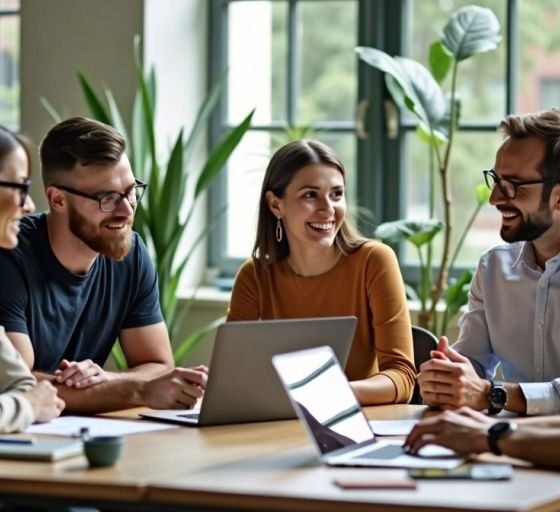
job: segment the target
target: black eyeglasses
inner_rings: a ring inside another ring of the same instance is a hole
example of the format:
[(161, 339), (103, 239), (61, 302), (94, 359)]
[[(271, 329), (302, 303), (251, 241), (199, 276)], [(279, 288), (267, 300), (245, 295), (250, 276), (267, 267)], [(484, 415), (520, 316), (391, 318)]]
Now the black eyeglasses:
[(0, 187), (6, 187), (20, 190), (20, 200), (19, 207), (23, 208), (28, 197), (31, 184), (31, 180), (28, 179), (22, 183), (5, 181), (0, 181)]
[(51, 185), (69, 193), (82, 197), (97, 201), (102, 212), (109, 213), (115, 211), (120, 205), (125, 197), (131, 206), (135, 206), (143, 197), (147, 184), (139, 180), (135, 180), (135, 185), (130, 188), (124, 193), (116, 192), (109, 192), (97, 195), (88, 194), (66, 186), (58, 185)]
[(523, 186), (539, 184), (545, 184), (560, 183), (560, 180), (556, 179), (529, 180), (525, 181), (519, 180), (515, 180), (499, 177), (494, 170), (484, 170), (483, 172), (486, 184), (491, 190), (497, 185), (502, 194), (509, 199), (514, 199), (516, 196), (517, 188)]

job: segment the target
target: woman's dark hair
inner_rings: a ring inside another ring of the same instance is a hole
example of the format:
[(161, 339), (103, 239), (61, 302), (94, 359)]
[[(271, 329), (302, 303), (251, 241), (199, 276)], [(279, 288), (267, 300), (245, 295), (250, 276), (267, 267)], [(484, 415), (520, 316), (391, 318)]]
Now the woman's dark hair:
[(27, 157), (29, 173), (31, 172), (31, 157), (30, 142), (25, 136), (18, 134), (1, 125), (0, 126), (0, 172), (3, 172), (4, 159), (11, 153), (20, 147), (24, 150)]
[[(332, 167), (338, 170), (345, 180), (345, 171), (344, 167), (332, 149), (320, 142), (313, 140), (298, 140), (287, 144), (279, 149), (273, 156), (269, 163), (264, 178), (260, 196), (258, 211), (258, 221), (256, 238), (252, 253), (253, 257), (265, 264), (278, 262), (288, 257), (290, 252), (287, 239), (284, 235), (281, 241), (277, 243), (275, 234), (277, 219), (270, 210), (265, 194), (270, 191), (280, 198), (284, 197), (287, 188), (296, 174), (303, 168), (311, 164), (320, 164)], [(343, 254), (350, 254), (367, 241), (348, 220), (345, 218), (336, 236), (335, 243)]]

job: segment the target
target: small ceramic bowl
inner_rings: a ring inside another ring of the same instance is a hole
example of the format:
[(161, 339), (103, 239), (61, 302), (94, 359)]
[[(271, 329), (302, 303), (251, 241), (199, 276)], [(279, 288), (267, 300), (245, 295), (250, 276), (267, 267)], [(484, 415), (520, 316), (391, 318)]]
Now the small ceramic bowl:
[(114, 465), (118, 460), (122, 454), (124, 443), (124, 438), (120, 436), (97, 436), (85, 439), (84, 444), (84, 453), (91, 467), (101, 467)]

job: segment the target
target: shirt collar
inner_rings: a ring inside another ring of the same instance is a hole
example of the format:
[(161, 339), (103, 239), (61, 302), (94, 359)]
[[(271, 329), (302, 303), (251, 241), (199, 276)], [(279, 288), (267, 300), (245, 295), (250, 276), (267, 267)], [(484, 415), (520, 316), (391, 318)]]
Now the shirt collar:
[[(536, 262), (532, 243), (528, 241), (519, 242), (519, 251), (517, 257), (513, 261), (512, 268), (516, 268), (522, 263), (530, 268), (542, 271)], [(560, 265), (560, 253), (546, 262), (546, 270), (550, 269), (551, 272), (556, 272)]]
[(516, 268), (522, 263), (529, 267), (534, 269), (538, 267), (536, 263), (532, 243), (527, 241), (519, 243), (519, 251), (517, 256), (514, 260), (512, 264), (512, 268)]

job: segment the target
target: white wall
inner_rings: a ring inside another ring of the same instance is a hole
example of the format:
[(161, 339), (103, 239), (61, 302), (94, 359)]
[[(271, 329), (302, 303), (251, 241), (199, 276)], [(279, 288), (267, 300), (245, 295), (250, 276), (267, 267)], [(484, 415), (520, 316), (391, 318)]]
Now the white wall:
[[(142, 33), (144, 13), (142, 0), (26, 0), (21, 2), (21, 122), (22, 131), (32, 138), (35, 144), (39, 144), (53, 121), (40, 102), (41, 97), (47, 98), (64, 117), (89, 114), (76, 79), (76, 71), (80, 70), (99, 86), (107, 86), (113, 91), (119, 104), (124, 106), (124, 112), (130, 112), (135, 86), (132, 43), (134, 34)], [(46, 208), (38, 171), (38, 165), (34, 165), (33, 196), (39, 209)]]
[[(185, 128), (184, 137), (188, 137), (199, 107), (206, 95), (207, 85), (207, 14), (208, 2), (204, 0), (145, 0), (145, 61), (149, 67), (154, 65), (158, 82), (156, 132), (158, 148), (164, 165), (181, 127)], [(183, 286), (197, 286), (204, 275), (206, 262), (206, 244), (202, 243), (184, 273)], [(201, 200), (190, 227), (185, 236), (183, 246), (178, 249), (186, 253), (189, 241), (194, 239), (203, 228), (206, 221), (206, 200)], [(206, 143), (207, 138), (203, 137), (190, 164), (189, 172), (193, 178), (200, 170), (204, 162)], [(191, 178), (188, 183), (191, 193), (196, 181)]]

